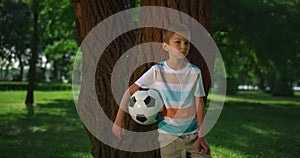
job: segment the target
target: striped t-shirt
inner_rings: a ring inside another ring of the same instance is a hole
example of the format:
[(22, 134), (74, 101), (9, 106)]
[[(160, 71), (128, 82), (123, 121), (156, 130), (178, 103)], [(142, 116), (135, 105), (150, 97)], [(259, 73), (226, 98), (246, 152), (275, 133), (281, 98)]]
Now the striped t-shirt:
[(152, 88), (158, 90), (160, 93), (164, 102), (163, 119), (158, 122), (158, 131), (161, 133), (165, 133), (175, 135), (182, 135), (194, 133), (198, 133), (198, 125), (196, 117), (196, 108), (194, 100), (194, 97), (200, 97), (205, 96), (202, 80), (201, 72), (199, 68), (194, 65), (189, 63), (182, 69), (178, 70), (174, 70), (169, 67), (166, 62), (160, 62), (153, 66), (134, 83), (143, 88)]

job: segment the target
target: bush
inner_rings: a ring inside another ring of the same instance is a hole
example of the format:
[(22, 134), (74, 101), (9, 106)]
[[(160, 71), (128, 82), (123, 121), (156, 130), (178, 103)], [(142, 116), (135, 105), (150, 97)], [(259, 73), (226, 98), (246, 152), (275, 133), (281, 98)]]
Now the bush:
[[(35, 90), (45, 90), (49, 91), (54, 90), (70, 90), (72, 89), (72, 85), (71, 84), (59, 83), (37, 83), (35, 86)], [(4, 91), (7, 90), (27, 90), (28, 83), (26, 82), (0, 82), (0, 90)]]
[(27, 88), (28, 83), (26, 82), (0, 82), (0, 90), (3, 90), (1, 91), (6, 90), (26, 90)]

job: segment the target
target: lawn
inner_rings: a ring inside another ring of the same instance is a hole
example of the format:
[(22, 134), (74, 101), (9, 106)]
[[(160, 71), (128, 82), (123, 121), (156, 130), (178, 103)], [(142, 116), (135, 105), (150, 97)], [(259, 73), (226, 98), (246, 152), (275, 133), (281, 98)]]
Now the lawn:
[[(296, 93), (297, 97), (275, 97), (259, 92), (247, 92), (243, 91), (233, 96), (227, 96), (225, 105), (218, 121), (210, 133), (206, 136), (211, 146), (213, 157), (228, 158), (238, 158), (265, 157), (263, 158), (276, 157), (288, 157), (292, 158), (296, 157), (300, 157), (300, 130), (300, 126), (298, 122), (300, 114), (300, 92)], [(35, 112), (35, 116), (27, 116), (27, 111), (24, 103), (26, 91), (0, 91), (0, 157), (66, 157), (70, 158), (75, 157), (89, 158), (91, 147), (88, 138), (75, 109), (72, 97), (72, 92), (68, 91), (55, 91), (51, 92), (41, 91), (36, 91), (35, 95), (36, 103), (34, 108)]]
[(291, 158), (300, 157), (300, 126), (299, 122), (300, 118), (300, 93), (296, 92), (296, 97), (273, 97), (264, 93), (255, 91), (249, 92), (242, 91), (233, 96), (227, 96), (222, 113), (216, 124), (212, 130), (207, 136), (207, 138), (211, 145), (212, 153), (212, 157), (237, 158), (241, 157), (246, 158), (258, 157), (271, 158)]
[(74, 105), (71, 91), (52, 91), (54, 92), (38, 91), (35, 92), (35, 100), (36, 104), (34, 108), (35, 114), (34, 116), (27, 116), (27, 112), (26, 107), (23, 103), (25, 99), (26, 93), (25, 91), (2, 91), (0, 94), (0, 157), (26, 157), (30, 158), (41, 157), (45, 158), (50, 157), (66, 157), (70, 158), (75, 157), (90, 158), (90, 145), (88, 137), (86, 134)]

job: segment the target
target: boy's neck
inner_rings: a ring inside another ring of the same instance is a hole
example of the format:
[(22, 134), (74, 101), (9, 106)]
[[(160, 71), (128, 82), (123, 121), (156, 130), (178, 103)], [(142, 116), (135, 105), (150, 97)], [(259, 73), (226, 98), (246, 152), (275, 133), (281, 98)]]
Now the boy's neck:
[(169, 67), (174, 70), (179, 70), (183, 69), (186, 65), (188, 63), (186, 59), (178, 60), (176, 60), (168, 59), (166, 62)]

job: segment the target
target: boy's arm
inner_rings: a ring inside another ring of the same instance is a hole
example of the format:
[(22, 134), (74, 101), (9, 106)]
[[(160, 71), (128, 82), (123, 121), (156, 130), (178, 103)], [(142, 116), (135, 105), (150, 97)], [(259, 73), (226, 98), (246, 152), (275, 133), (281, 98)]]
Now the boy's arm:
[(210, 149), (209, 145), (204, 137), (204, 126), (202, 126), (203, 122), (204, 122), (205, 112), (205, 106), (202, 98), (200, 97), (195, 97), (196, 113), (198, 124), (199, 129), (198, 136), (197, 148), (198, 148), (200, 152), (203, 148), (205, 154), (210, 155)]
[(133, 84), (126, 90), (122, 98), (118, 112), (114, 123), (112, 129), (113, 134), (120, 139), (124, 133), (124, 121), (125, 113), (127, 109), (129, 100), (130, 100), (130, 96), (141, 87), (137, 86), (139, 85)]

